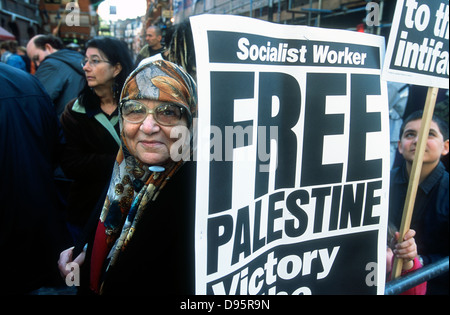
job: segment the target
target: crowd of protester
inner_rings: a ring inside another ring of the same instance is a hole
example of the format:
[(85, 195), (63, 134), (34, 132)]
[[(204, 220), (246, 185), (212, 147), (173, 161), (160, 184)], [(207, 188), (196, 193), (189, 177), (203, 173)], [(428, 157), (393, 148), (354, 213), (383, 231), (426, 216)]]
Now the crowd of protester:
[[(158, 281), (158, 287), (179, 294), (193, 294), (193, 234), (195, 194), (195, 163), (175, 163), (167, 153), (175, 140), (169, 137), (172, 126), (183, 125), (192, 129), (192, 120), (197, 114), (196, 70), (192, 36), (189, 23), (182, 23), (170, 33), (163, 35), (157, 26), (147, 27), (145, 35), (147, 43), (134, 61), (125, 43), (111, 37), (94, 37), (87, 42), (82, 52), (68, 49), (59, 38), (51, 35), (38, 35), (30, 39), (26, 47), (19, 47), (15, 41), (1, 42), (0, 83), (0, 247), (3, 251), (0, 267), (2, 278), (2, 294), (29, 294), (43, 287), (62, 287), (69, 272), (68, 264), (75, 262), (85, 270), (79, 294), (118, 294), (128, 292), (156, 294), (141, 284), (145, 281)], [(389, 90), (391, 129), (391, 176), (389, 216), (391, 234), (387, 248), (387, 271), (391, 270), (394, 255), (404, 260), (403, 273), (408, 273), (448, 256), (448, 210), (449, 199), (448, 154), (449, 148), (448, 125), (448, 90), (440, 90), (428, 140), (410, 231), (400, 241), (398, 232), (422, 116), (425, 93), (421, 87), (391, 84)], [(168, 228), (180, 231), (159, 244), (152, 244), (155, 250), (172, 258), (166, 266), (156, 266), (153, 258), (143, 248), (163, 230)], [(406, 294), (448, 294), (448, 273), (411, 289)], [(145, 269), (150, 267), (162, 270), (159, 277), (146, 280)], [(173, 218), (171, 209), (178, 209), (179, 213)], [(174, 275), (167, 281), (167, 272)], [(165, 80), (155, 80), (157, 74)]]

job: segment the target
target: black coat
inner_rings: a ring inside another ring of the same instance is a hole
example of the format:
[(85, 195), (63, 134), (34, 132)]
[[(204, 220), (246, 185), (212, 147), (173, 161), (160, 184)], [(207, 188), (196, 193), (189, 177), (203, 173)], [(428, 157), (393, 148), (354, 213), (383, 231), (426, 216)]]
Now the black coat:
[(56, 114), (50, 99), (37, 79), (25, 72), (0, 63), (0, 246), (1, 254), (0, 265), (1, 291), (5, 290), (9, 294), (26, 292), (44, 285), (49, 285), (48, 281), (60, 279), (56, 264), (60, 252), (71, 245), (61, 211), (58, 206), (57, 194), (53, 175), (62, 139), (61, 132)]
[[(441, 162), (426, 179), (419, 185), (416, 198), (410, 227), (416, 231), (415, 241), (416, 241), (418, 254), (423, 258), (425, 266), (449, 256), (449, 175), (445, 170), (445, 168)], [(404, 165), (391, 171), (390, 195), (389, 218), (390, 220), (398, 229), (400, 225), (409, 181), (405, 164)], [(427, 285), (427, 294), (448, 294), (448, 272), (440, 276), (430, 280)]]
[[(74, 101), (67, 104), (66, 108), (60, 118), (65, 137), (67, 142), (62, 153), (61, 166), (66, 176), (73, 180), (67, 199), (67, 219), (71, 224), (83, 227), (86, 223), (105, 185), (109, 184), (109, 182), (119, 146), (112, 136), (105, 127), (94, 118), (95, 112), (89, 109), (84, 113), (73, 111)], [(119, 133), (119, 123), (116, 123), (114, 128), (118, 136)]]
[[(186, 162), (160, 193), (153, 206), (145, 211), (137, 226), (132, 239), (115, 264), (108, 273), (104, 283), (103, 294), (108, 295), (183, 295), (195, 293), (195, 252), (194, 248), (196, 173), (196, 162)], [(81, 272), (82, 282), (81, 294), (89, 292), (89, 282), (90, 250), (93, 246), (88, 246), (88, 253)], [(93, 242), (96, 226), (101, 209), (98, 209), (91, 228), (89, 245)]]

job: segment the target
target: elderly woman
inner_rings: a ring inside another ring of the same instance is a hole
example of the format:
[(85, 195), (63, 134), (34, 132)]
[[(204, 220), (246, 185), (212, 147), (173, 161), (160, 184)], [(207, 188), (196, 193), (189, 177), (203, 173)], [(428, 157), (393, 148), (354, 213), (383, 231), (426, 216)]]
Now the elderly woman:
[[(162, 60), (140, 66), (128, 77), (122, 92), (120, 106), (122, 144), (115, 163), (112, 178), (93, 238), (88, 244), (85, 260), (82, 254), (74, 260), (83, 265), (81, 272), (83, 292), (89, 291), (99, 294), (194, 294), (194, 233), (195, 181), (195, 164), (190, 157), (190, 163), (180, 159), (179, 151), (192, 149), (189, 141), (180, 141), (178, 131), (173, 134), (174, 128), (191, 131), (188, 139), (192, 139), (192, 120), (196, 113), (196, 88), (194, 80), (180, 67), (167, 61)], [(72, 260), (72, 248), (61, 254), (59, 265), (62, 273), (67, 276), (66, 264)]]

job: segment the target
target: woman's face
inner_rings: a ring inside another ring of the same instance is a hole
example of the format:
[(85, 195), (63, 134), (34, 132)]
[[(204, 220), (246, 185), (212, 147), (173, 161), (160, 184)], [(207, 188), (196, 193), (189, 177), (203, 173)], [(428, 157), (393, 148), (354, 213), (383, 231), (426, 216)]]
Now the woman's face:
[[(163, 165), (171, 161), (170, 152), (171, 152), (171, 148), (180, 138), (171, 138), (170, 135), (173, 128), (179, 126), (187, 126), (187, 119), (184, 115), (177, 126), (164, 126), (158, 123), (154, 118), (153, 114), (148, 114), (143, 122), (139, 123), (131, 123), (123, 119), (123, 133), (127, 147), (131, 154), (144, 164), (153, 165)], [(154, 109), (163, 102), (153, 100), (140, 100), (138, 101), (150, 109)]]
[(86, 79), (89, 87), (93, 88), (101, 86), (112, 86), (115, 77), (120, 73), (121, 69), (120, 64), (114, 65), (113, 66), (100, 50), (91, 47), (86, 50), (83, 69), (85, 72)]

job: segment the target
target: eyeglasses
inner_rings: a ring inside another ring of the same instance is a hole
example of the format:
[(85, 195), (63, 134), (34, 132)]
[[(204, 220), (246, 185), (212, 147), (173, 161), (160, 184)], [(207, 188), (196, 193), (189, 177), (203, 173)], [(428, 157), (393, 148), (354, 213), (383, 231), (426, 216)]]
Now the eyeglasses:
[[(152, 114), (156, 122), (164, 126), (174, 126), (179, 124), (184, 114), (189, 112), (184, 107), (174, 104), (162, 104), (153, 109), (150, 109), (143, 104), (137, 101), (133, 100), (125, 100), (127, 101), (122, 101), (120, 106), (123, 119), (130, 123), (136, 124), (141, 123), (145, 120), (148, 114)], [(188, 123), (190, 118), (188, 114)]]
[(88, 62), (91, 67), (95, 67), (99, 64), (103, 62), (107, 63), (112, 64), (112, 63), (106, 60), (98, 59), (99, 58), (94, 58), (92, 59), (84, 59), (81, 63), (81, 65), (84, 69), (84, 67)]

